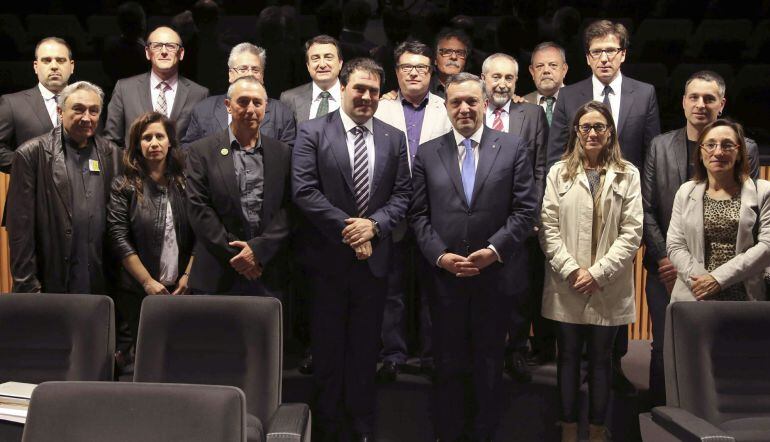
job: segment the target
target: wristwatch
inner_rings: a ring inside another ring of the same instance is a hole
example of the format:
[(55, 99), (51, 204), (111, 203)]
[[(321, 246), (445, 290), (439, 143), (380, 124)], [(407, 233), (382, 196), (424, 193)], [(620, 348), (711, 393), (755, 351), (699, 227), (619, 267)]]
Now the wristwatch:
[(373, 227), (375, 232), (375, 236), (379, 236), (380, 232), (380, 228), (379, 223), (375, 220), (371, 218), (368, 218), (369, 221), (371, 221)]

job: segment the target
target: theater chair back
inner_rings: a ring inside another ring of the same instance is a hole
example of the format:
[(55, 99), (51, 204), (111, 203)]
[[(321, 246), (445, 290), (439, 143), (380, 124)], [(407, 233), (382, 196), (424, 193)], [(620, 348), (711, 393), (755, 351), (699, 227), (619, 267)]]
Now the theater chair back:
[(174, 441), (197, 442), (246, 442), (246, 424), (245, 395), (235, 387), (167, 384), (152, 384), (105, 382), (47, 382), (38, 386), (33, 393), (23, 436), (23, 442), (72, 442), (95, 441), (126, 442), (167, 442)]
[(113, 301), (108, 297), (99, 295), (57, 294), (2, 294), (0, 298), (0, 381), (13, 381), (35, 383), (58, 380), (79, 381), (89, 381), (112, 380), (113, 374), (115, 330)]
[(282, 323), (281, 304), (277, 299), (268, 297), (202, 296), (147, 296), (141, 310), (134, 375), (134, 382), (151, 382), (226, 385), (240, 388), (246, 395), (247, 412), (266, 424), (281, 403), (282, 366)]

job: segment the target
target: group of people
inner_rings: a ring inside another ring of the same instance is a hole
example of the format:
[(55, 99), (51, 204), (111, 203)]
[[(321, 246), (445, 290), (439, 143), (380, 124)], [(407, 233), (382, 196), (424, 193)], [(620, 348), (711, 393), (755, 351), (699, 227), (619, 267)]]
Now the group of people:
[(552, 41), (535, 46), (529, 71), (538, 89), (522, 98), (514, 94), (520, 68), (516, 59), (500, 52), (487, 57), (478, 76), (464, 71), (472, 43), (460, 30), (439, 33), (434, 47), (410, 39), (396, 46), (393, 56), (398, 89), (384, 90), (382, 67), (368, 57), (342, 61), (337, 40), (321, 34), (305, 44), (305, 60), (311, 82), (282, 93), (279, 101), (268, 97), (264, 84), (266, 50), (247, 42), (234, 46), (227, 63), (227, 95), (208, 97), (208, 90), (177, 73), (185, 51), (176, 31), (162, 26), (148, 34), (145, 53), (152, 70), (117, 82), (107, 109), (104, 130), (99, 132), (104, 93), (86, 80), (67, 85), (75, 66), (68, 44), (57, 37), (44, 38), (35, 49), (36, 87), (0, 98), (0, 168), (11, 175), (6, 211), (14, 292), (106, 293), (115, 297), (128, 345), (136, 339), (141, 301), (147, 295), (220, 294), (285, 297), (291, 284), (307, 299), (310, 334), (308, 359), (302, 366), (314, 375), (320, 392), (313, 408), (318, 440), (374, 440), (376, 380), (393, 381), (406, 361), (405, 308), (415, 280), (420, 307), (421, 363), (433, 372), (435, 435), (440, 441), (491, 441), (501, 416), (500, 394), (504, 368), (518, 382), (529, 382), (528, 338), (531, 325), (536, 333), (531, 344), (542, 362), (554, 357), (556, 341), (562, 441), (577, 441), (581, 354), (587, 348), (590, 440), (608, 440), (605, 418), (612, 388), (628, 394), (632, 388), (619, 366), (627, 347), (626, 325), (635, 320), (633, 261), (640, 244), (645, 243), (646, 288), (653, 328), (650, 386), (654, 405), (665, 402), (662, 349), (665, 306), (671, 301), (717, 299), (764, 300), (764, 268), (770, 264), (770, 184), (758, 178), (758, 148), (734, 121), (719, 118), (725, 105), (725, 80), (709, 70), (693, 74), (683, 88), (685, 127), (661, 135), (655, 88), (620, 74), (630, 42), (624, 25), (601, 19), (586, 27), (585, 58), (593, 75), (573, 85), (562, 84), (568, 68), (564, 50)]

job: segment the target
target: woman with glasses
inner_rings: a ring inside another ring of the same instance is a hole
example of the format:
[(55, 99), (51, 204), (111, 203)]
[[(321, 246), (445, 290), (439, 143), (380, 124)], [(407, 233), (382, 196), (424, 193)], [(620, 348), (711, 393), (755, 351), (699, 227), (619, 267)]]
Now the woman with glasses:
[(589, 416), (589, 437), (591, 441), (607, 440), (608, 432), (604, 424), (611, 387), (611, 353), (618, 326), (633, 322), (635, 318), (633, 259), (641, 242), (643, 214), (639, 171), (622, 157), (616, 129), (610, 110), (601, 103), (594, 101), (581, 106), (575, 114), (565, 155), (549, 170), (543, 204), (540, 240), (547, 262), (542, 308), (543, 317), (556, 321), (558, 350), (557, 377), (561, 408), (562, 442), (578, 441), (578, 401), (581, 382), (580, 369), (582, 349), (586, 346), (588, 351)]
[(122, 265), (116, 300), (118, 312), (129, 325), (132, 342), (136, 342), (141, 303), (146, 295), (178, 295), (187, 293), (189, 270), (191, 266), (194, 235), (188, 221), (186, 208), (184, 162), (177, 141), (174, 123), (163, 114), (156, 112), (142, 114), (133, 124), (129, 134), (129, 144), (125, 150), (123, 160), (124, 174), (113, 182), (108, 214), (108, 233), (112, 249)]
[(738, 123), (725, 119), (719, 119), (704, 128), (698, 140), (699, 149), (693, 151), (693, 179), (680, 187), (675, 197), (671, 221), (667, 236), (667, 253), (678, 274), (671, 296), (671, 302), (701, 300), (762, 300), (766, 298), (764, 278), (764, 270), (770, 263), (770, 202), (768, 198), (770, 183), (763, 180), (752, 181), (749, 177), (747, 149), (742, 128)]

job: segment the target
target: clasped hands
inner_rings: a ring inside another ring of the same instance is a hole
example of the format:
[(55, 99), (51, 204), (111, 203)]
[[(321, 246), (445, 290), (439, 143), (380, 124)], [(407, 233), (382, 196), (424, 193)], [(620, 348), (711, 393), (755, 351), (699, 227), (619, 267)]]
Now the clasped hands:
[(374, 224), (371, 220), (363, 218), (349, 218), (344, 220), (346, 227), (341, 231), (343, 243), (347, 244), (355, 251), (357, 260), (367, 260), (372, 254), (372, 247), (371, 240), (376, 234)]
[(570, 273), (568, 278), (570, 286), (579, 293), (585, 295), (589, 295), (601, 289), (600, 287), (589, 271), (583, 268), (579, 268)]
[(256, 280), (262, 276), (263, 268), (261, 264), (256, 259), (250, 246), (245, 241), (233, 241), (228, 243), (231, 247), (235, 247), (240, 249), (239, 253), (229, 260), (230, 265), (240, 274), (249, 280)]
[(466, 257), (452, 253), (446, 253), (441, 256), (439, 260), (439, 266), (457, 277), (470, 277), (478, 275), (485, 268), (497, 260), (497, 255), (491, 248), (483, 248), (472, 253)]

